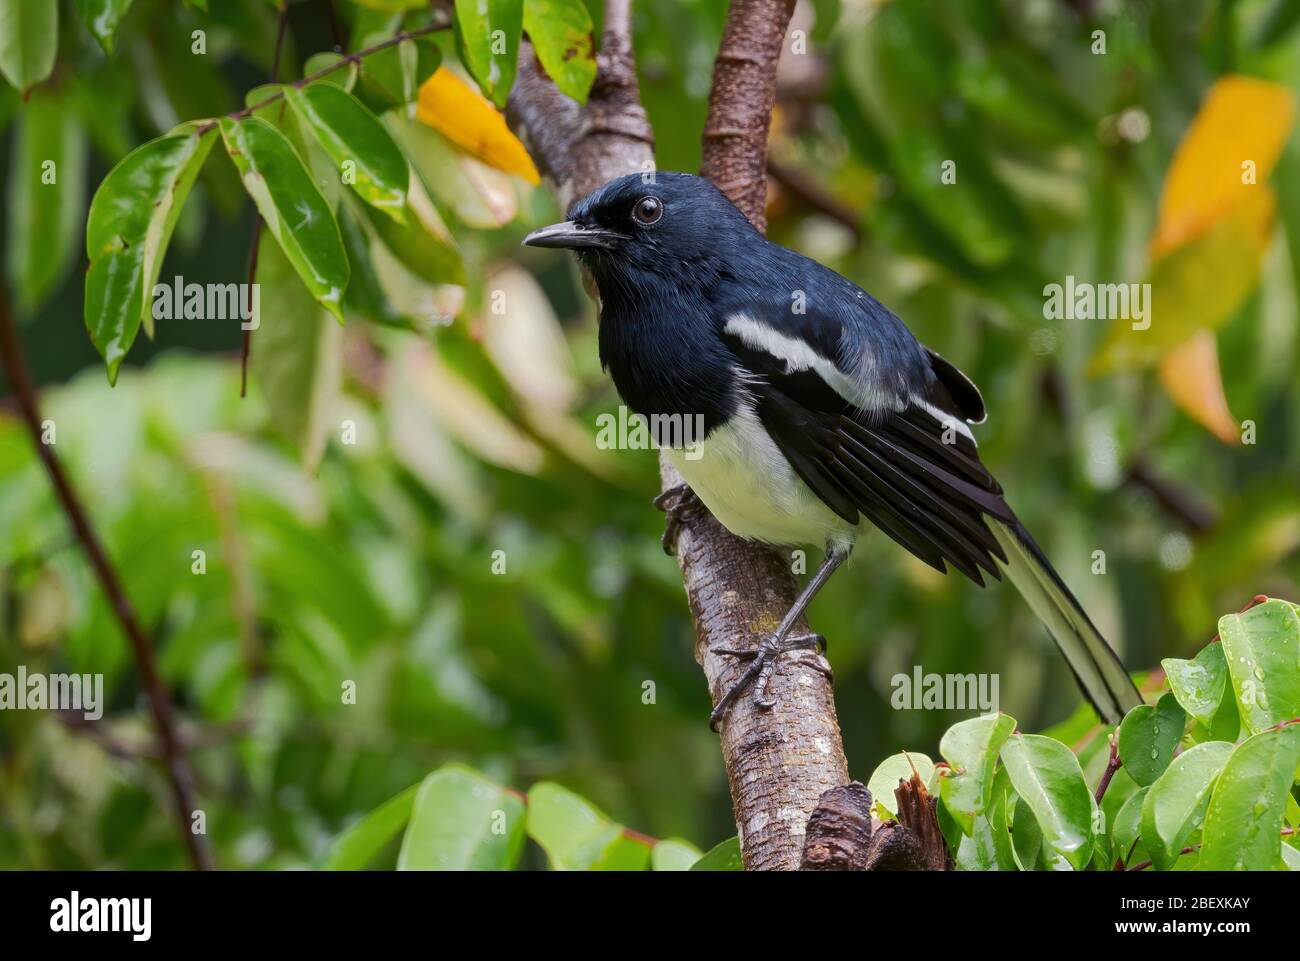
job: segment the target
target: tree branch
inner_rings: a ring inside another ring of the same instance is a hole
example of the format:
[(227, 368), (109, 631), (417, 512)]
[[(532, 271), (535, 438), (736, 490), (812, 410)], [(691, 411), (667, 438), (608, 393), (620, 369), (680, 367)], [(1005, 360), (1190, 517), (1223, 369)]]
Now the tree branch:
[[(732, 706), (723, 728), (722, 742), (746, 868), (796, 870), (802, 861), (806, 823), (824, 793), (849, 781), (830, 682), (819, 674), (797, 667), (778, 673), (773, 688), (774, 708), (763, 712), (745, 697)], [(794, 0), (733, 0), (717, 59), (705, 132), (702, 174), (712, 179), (760, 230), (765, 228), (767, 133), (776, 90), (776, 68)], [(794, 601), (795, 581), (789, 562), (775, 551), (735, 538), (710, 516), (699, 514), (684, 517), (677, 551), (697, 629), (697, 658), (704, 667), (715, 702), (738, 677), (745, 665), (708, 653), (711, 646), (753, 647), (772, 630)], [(666, 463), (662, 471), (666, 487), (682, 480)], [(795, 632), (808, 630), (802, 620)]]
[(865, 233), (856, 212), (849, 208), (823, 186), (800, 171), (769, 157), (767, 161), (767, 171), (775, 182), (788, 193), (793, 200), (814, 213), (818, 213), (842, 225), (850, 231), (855, 242), (861, 242)]
[(795, 7), (795, 0), (732, 0), (715, 66), (703, 139), (702, 175), (711, 178), (759, 230), (765, 230), (767, 143), (771, 114), (776, 100), (776, 68), (788, 26)]
[[(779, 671), (770, 687), (777, 704), (770, 712), (757, 709), (747, 697), (733, 706), (723, 726), (722, 747), (745, 864), (748, 869), (797, 869), (801, 862), (806, 821), (824, 792), (849, 781), (829, 683), (818, 674), (797, 668)], [(527, 44), (521, 44), (519, 74), (507, 106), (507, 120), (526, 145), (563, 206), (619, 175), (653, 170), (653, 134), (640, 102), (631, 45), (629, 0), (606, 0), (604, 29), (595, 84), (585, 107), (562, 95), (543, 74)], [(794, 576), (782, 555), (731, 536), (714, 518), (701, 513), (682, 517), (677, 554), (697, 634), (696, 657), (704, 669), (715, 703), (744, 666), (709, 652), (710, 646), (752, 647), (779, 622), (794, 599)], [(755, 18), (777, 16), (779, 21), (765, 20), (758, 33), (773, 40), (754, 55), (760, 58), (738, 74), (718, 68), (732, 78), (717, 84), (711, 102), (713, 166), (704, 173), (732, 170), (731, 196), (761, 222), (767, 122), (773, 100), (776, 61), (793, 2), (740, 2), (733, 4), (721, 63), (734, 59)], [(734, 112), (740, 123), (754, 123), (757, 136), (733, 137), (718, 134)], [(661, 473), (665, 490), (683, 482), (679, 475), (661, 458)], [(762, 89), (754, 102), (755, 78)]]
[(597, 73), (588, 101), (582, 106), (559, 91), (541, 69), (528, 42), (520, 43), (518, 78), (509, 98), (506, 112), (509, 125), (523, 141), (563, 208), (610, 180), (629, 173), (649, 173), (654, 169), (653, 132), (640, 101), (630, 36), (630, 0), (607, 0)]
[(207, 870), (214, 866), (205, 837), (192, 832), (190, 820), (197, 808), (191, 768), (178, 735), (173, 708), (158, 671), (153, 643), (145, 633), (115, 569), (91, 525), (88, 514), (73, 489), (51, 445), (44, 443), (36, 391), (29, 373), (9, 305), (8, 293), (0, 284), (0, 360), (17, 399), (20, 415), (28, 430), (36, 453), (45, 467), (57, 497), (123, 631), (127, 637), (151, 707), (166, 772), (176, 808), (177, 822), (194, 869)]

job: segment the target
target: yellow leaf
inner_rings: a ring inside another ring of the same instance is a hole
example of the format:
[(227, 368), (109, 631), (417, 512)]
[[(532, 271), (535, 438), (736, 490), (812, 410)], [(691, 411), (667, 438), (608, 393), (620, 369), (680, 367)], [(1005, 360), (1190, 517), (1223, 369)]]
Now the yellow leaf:
[(491, 103), (458, 76), (445, 67), (441, 67), (420, 87), (417, 111), (418, 120), (440, 132), (458, 146), (490, 166), (518, 176), (535, 185), (540, 182), (540, 177), (524, 146), (509, 130), (503, 117)]
[(1276, 204), (1275, 194), (1268, 185), (1258, 185), (1219, 222), (1194, 240), (1154, 260), (1149, 274), (1150, 296), (1145, 299), (1147, 315), (1136, 327), (1129, 316), (1116, 317), (1088, 369), (1093, 374), (1152, 365), (1199, 330), (1220, 328), (1231, 319), (1257, 284), (1262, 262), (1272, 230)]
[(1274, 167), (1289, 136), (1295, 113), (1295, 96), (1287, 89), (1271, 82), (1244, 76), (1225, 76), (1212, 87), (1174, 155), (1161, 196), (1157, 225), (1150, 245), (1153, 260), (1206, 232), (1253, 192), (1259, 191)]
[(1240, 439), (1240, 425), (1232, 415), (1227, 402), (1218, 358), (1216, 336), (1210, 330), (1201, 330), (1190, 339), (1172, 351), (1161, 361), (1159, 373), (1162, 384), (1173, 401), (1186, 413), (1225, 443), (1236, 444)]

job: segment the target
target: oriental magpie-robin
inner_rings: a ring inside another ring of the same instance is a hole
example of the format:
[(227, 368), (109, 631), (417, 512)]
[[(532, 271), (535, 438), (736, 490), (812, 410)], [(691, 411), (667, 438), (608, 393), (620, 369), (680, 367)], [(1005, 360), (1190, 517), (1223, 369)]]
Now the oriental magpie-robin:
[(774, 633), (754, 651), (715, 650), (752, 659), (750, 667), (712, 712), (715, 726), (742, 689), (754, 683), (757, 702), (768, 707), (766, 685), (779, 654), (806, 651), (821, 642), (815, 635), (790, 636), (793, 623), (871, 525), (943, 573), (949, 564), (982, 586), (985, 576), (1009, 578), (1049, 630), (1094, 708), (1110, 724), (1143, 700), (1114, 652), (1003, 498), (1003, 489), (981, 462), (971, 427), (987, 417), (981, 393), (957, 367), (922, 344), (892, 312), (841, 275), (764, 237), (710, 182), (694, 176), (660, 172), (651, 177), (635, 174), (613, 180), (572, 206), (568, 221), (534, 231), (523, 240), (528, 246), (572, 248), (594, 278), (600, 294), (600, 357), (627, 406), (648, 419), (676, 418), (703, 425), (704, 440), (691, 458), (673, 449), (667, 453), (695, 495), (722, 524), (739, 536), (776, 545), (824, 545), (827, 557)]

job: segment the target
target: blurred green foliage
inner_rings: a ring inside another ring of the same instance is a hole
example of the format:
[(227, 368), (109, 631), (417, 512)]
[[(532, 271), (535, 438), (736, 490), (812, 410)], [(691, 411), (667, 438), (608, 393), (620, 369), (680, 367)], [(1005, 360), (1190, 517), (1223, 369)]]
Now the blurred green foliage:
[[(596, 450), (595, 417), (619, 404), (596, 359), (594, 310), (566, 259), (517, 247), (524, 232), (559, 215), (545, 190), (494, 180), (494, 192), (439, 193), (438, 184), (482, 173), (437, 134), (416, 166), (457, 244), (469, 279), (449, 325), (391, 323), (427, 307), (428, 292), (380, 261), (368, 304), (353, 280), (319, 468), (309, 472), (255, 368), (248, 399), (239, 399), (238, 325), (173, 320), (133, 351), (111, 390), (82, 326), (82, 251), (62, 265), (64, 217), (83, 217), (93, 189), (128, 150), (186, 120), (228, 112), (268, 75), (276, 16), (265, 0), (214, 2), (210, 13), (154, 0), (135, 0), (108, 58), (63, 2), (56, 73), (26, 101), (0, 89), (8, 285), (29, 293), (24, 333), (65, 461), (157, 646), (191, 746), (209, 836), (224, 867), (322, 866), (338, 833), (449, 762), (466, 762), (496, 785), (563, 784), (621, 824), (708, 850), (736, 832), (678, 573), (659, 549), (655, 454)], [(1240, 71), (1295, 89), (1300, 78), (1300, 21), (1290, 0), (1096, 2), (814, 0), (795, 14), (809, 51), (784, 64), (772, 155), (825, 190), (861, 228), (862, 239), (777, 182), (769, 233), (858, 281), (979, 382), (993, 416), (979, 433), (985, 461), (1094, 618), (1135, 670), (1200, 651), (1219, 617), (1257, 594), (1300, 597), (1300, 393), (1295, 387), (1300, 279), (1300, 141), (1294, 133), (1274, 174), (1279, 216), (1258, 285), (1218, 335), (1230, 409), (1257, 424), (1256, 444), (1229, 448), (1173, 407), (1150, 372), (1084, 376), (1106, 323), (1043, 320), (1043, 287), (1071, 275), (1105, 284), (1143, 280), (1162, 182), (1178, 143), (1215, 77)], [(7, 406), (0, 416), (0, 670), (104, 672), (108, 705), (94, 733), (33, 712), (0, 713), (0, 867), (183, 867), (162, 774), (150, 761), (150, 721), (125, 641), (65, 523), (25, 434)], [(1079, 741), (1091, 724), (1049, 639), (1013, 591), (934, 575), (883, 538), (869, 538), (815, 603), (811, 619), (828, 639), (850, 768), (861, 780), (901, 748), (938, 756), (940, 736), (970, 712), (892, 710), (890, 680), (896, 673), (999, 673), (1001, 705), (1025, 729)], [(724, 6), (711, 0), (644, 0), (635, 6), (636, 53), (661, 168), (694, 170)], [(201, 283), (243, 280), (250, 219), (234, 169), (223, 159), (206, 165), (162, 273)], [(56, 96), (70, 129), (42, 130), (87, 169), (85, 195), (55, 221), (27, 217), (19, 170), (25, 127)], [(292, 4), (282, 79), (333, 43), (318, 2)], [(339, 4), (356, 35), (383, 28), (379, 14)], [(513, 290), (509, 329), (490, 310), (491, 290)], [(960, 189), (940, 186), (933, 168), (956, 159)], [(1170, 501), (1200, 504), (1209, 524), (1191, 523)], [(208, 30), (208, 56), (189, 55), (191, 30)], [(378, 863), (397, 864), (400, 835), (389, 833)], [(1095, 742), (1083, 763), (1091, 783), (1104, 759)], [(545, 865), (542, 847), (528, 841), (522, 863)], [(342, 681), (356, 682), (356, 704), (341, 704)], [(1105, 31), (1106, 53), (1092, 53), (1093, 30)], [(1132, 480), (1135, 462), (1160, 483)]]

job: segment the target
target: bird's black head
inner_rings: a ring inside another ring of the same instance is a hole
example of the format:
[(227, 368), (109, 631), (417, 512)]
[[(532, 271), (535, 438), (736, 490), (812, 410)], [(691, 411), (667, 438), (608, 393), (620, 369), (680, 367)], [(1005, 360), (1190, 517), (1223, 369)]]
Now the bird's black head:
[(592, 271), (604, 294), (606, 285), (623, 281), (634, 275), (657, 275), (662, 278), (679, 277), (684, 270), (723, 258), (755, 233), (748, 221), (709, 181), (688, 174), (659, 172), (629, 175), (610, 181), (570, 207), (568, 221), (536, 230), (522, 241), (529, 246), (571, 248)]

